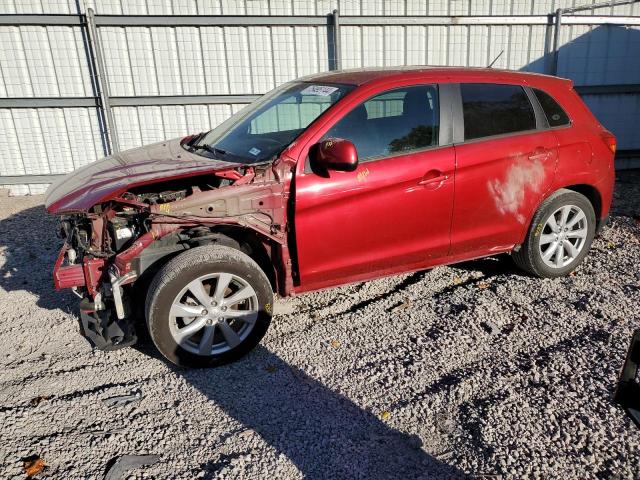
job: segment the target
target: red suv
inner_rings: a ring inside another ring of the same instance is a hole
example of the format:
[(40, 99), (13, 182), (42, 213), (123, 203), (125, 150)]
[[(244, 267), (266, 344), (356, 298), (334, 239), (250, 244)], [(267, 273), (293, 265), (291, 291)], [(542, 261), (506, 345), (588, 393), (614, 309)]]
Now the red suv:
[(265, 334), (271, 319), (274, 292), (284, 296), (506, 252), (528, 273), (542, 277), (565, 276), (581, 262), (608, 213), (614, 182), (615, 137), (601, 126), (574, 91), (570, 81), (547, 76), (486, 69), (422, 68), (343, 71), (317, 75), (282, 85), (210, 131), (116, 154), (77, 170), (47, 190), (47, 211), (62, 216), (61, 232), (66, 241), (54, 268), (56, 288), (73, 288), (80, 297), (82, 331), (97, 348), (114, 349), (136, 342), (134, 319), (144, 317), (155, 345), (168, 360), (184, 366), (212, 366), (235, 360), (253, 348)]

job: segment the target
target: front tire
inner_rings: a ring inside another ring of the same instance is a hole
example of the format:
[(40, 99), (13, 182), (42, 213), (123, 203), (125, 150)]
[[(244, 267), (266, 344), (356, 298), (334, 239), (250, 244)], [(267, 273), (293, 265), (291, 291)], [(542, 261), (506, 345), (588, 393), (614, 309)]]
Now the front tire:
[(218, 245), (197, 247), (177, 256), (164, 265), (156, 275), (148, 291), (146, 302), (146, 316), (149, 333), (154, 344), (165, 358), (178, 366), (193, 367), (214, 367), (237, 360), (254, 348), (265, 334), (270, 324), (273, 300), (273, 294), (268, 278), (256, 262), (243, 253), (233, 248)]
[(513, 251), (512, 256), (516, 264), (525, 271), (542, 278), (553, 278), (565, 276), (575, 269), (582, 261), (587, 254), (595, 235), (596, 220), (593, 206), (586, 197), (576, 192), (566, 189), (561, 189), (554, 193), (543, 202), (534, 216), (525, 240), (519, 251)]

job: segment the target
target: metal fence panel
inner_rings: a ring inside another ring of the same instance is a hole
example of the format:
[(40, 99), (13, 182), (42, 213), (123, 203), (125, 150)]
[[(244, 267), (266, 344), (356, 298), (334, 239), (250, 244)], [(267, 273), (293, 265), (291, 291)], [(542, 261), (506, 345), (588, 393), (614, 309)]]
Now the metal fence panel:
[[(92, 8), (99, 14), (122, 15), (306, 15), (325, 14), (339, 7), (344, 15), (514, 15), (547, 14), (557, 9), (598, 3), (602, 0), (409, 0), (311, 0), (126, 0), (88, 0), (83, 2), (86, 8)], [(76, 0), (3, 0), (0, 4), (0, 14), (67, 14), (76, 12)], [(605, 15), (640, 15), (640, 5), (620, 5), (597, 11)], [(580, 13), (586, 15), (593, 14), (595, 10), (588, 10)]]
[(619, 139), (624, 140), (624, 149), (640, 150), (640, 135), (638, 135), (638, 127), (640, 120), (640, 94), (631, 95), (609, 94), (607, 95), (583, 95), (584, 100), (594, 114), (607, 128), (616, 133)]
[(558, 67), (558, 75), (572, 79), (576, 85), (640, 84), (640, 27), (634, 26), (603, 25), (597, 26), (569, 25), (562, 30), (560, 51)]
[(341, 26), (342, 56), (343, 68), (356, 68), (372, 66), (411, 65), (417, 64), (486, 67), (500, 55), (493, 67), (498, 68), (517, 69), (545, 73), (544, 62), (533, 62), (544, 57), (546, 25), (494, 25), (428, 26), (417, 25), (397, 26)]
[(91, 96), (90, 78), (79, 28), (58, 26), (22, 26), (18, 27), (0, 26), (0, 68), (2, 83), (0, 90), (3, 97), (28, 97)]
[(94, 108), (21, 108), (19, 109), (0, 109), (0, 159), (0, 176), (58, 174), (65, 173), (98, 159), (103, 156), (97, 124), (96, 112)]
[(195, 133), (208, 130), (212, 127), (221, 123), (234, 113), (245, 106), (245, 104), (216, 104), (214, 105), (178, 105), (123, 107), (114, 107), (114, 116), (119, 127), (121, 147), (127, 149), (183, 135), (187, 132)]

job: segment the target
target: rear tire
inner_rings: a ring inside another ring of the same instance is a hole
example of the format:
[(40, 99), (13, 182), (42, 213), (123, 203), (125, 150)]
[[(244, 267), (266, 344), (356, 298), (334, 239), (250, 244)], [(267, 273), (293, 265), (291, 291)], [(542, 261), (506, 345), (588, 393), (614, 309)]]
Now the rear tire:
[(147, 294), (146, 305), (146, 318), (150, 337), (157, 348), (166, 359), (179, 366), (192, 367), (214, 367), (237, 360), (253, 349), (265, 334), (270, 324), (273, 301), (273, 293), (268, 279), (256, 262), (242, 252), (226, 246), (204, 246), (191, 249), (173, 258), (156, 274)]
[(516, 264), (522, 269), (534, 275), (544, 278), (554, 278), (568, 275), (572, 271), (579, 265), (587, 254), (595, 234), (596, 219), (593, 207), (586, 197), (576, 192), (566, 189), (561, 189), (554, 193), (544, 201), (534, 215), (525, 240), (518, 251), (512, 252), (512, 256)]

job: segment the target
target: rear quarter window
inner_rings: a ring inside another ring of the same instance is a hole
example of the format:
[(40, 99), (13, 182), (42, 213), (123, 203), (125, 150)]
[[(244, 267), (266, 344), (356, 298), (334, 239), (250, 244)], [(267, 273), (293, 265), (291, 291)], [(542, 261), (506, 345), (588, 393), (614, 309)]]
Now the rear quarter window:
[(464, 123), (464, 140), (469, 140), (523, 131), (534, 130), (536, 126), (536, 120), (534, 110), (523, 88), (517, 85), (485, 84), (460, 84), (461, 89)]
[(542, 90), (532, 89), (545, 114), (550, 127), (556, 127), (569, 125), (571, 122), (567, 114), (557, 102), (548, 94)]

